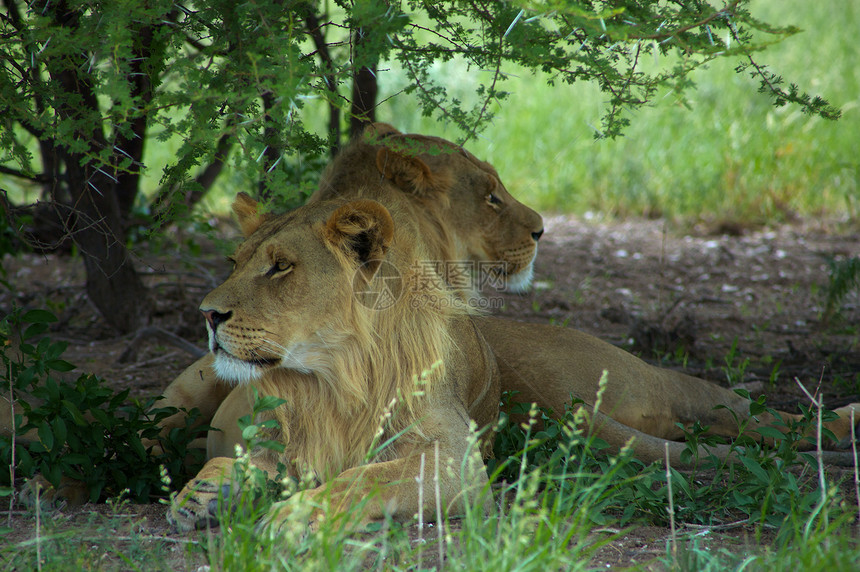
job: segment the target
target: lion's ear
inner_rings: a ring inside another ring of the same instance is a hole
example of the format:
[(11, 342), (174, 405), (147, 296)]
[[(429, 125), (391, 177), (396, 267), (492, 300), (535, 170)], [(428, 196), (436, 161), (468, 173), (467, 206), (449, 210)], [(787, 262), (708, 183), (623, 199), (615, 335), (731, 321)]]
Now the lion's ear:
[(363, 199), (350, 202), (338, 208), (328, 219), (325, 226), (325, 236), (333, 245), (359, 264), (362, 272), (368, 281), (372, 278), (382, 261), (393, 239), (394, 231), (394, 222), (388, 210), (376, 201)]
[(237, 194), (232, 205), (232, 209), (236, 216), (242, 233), (247, 237), (257, 230), (264, 219), (263, 215), (259, 213), (259, 204), (247, 194), (243, 192)]
[(387, 147), (381, 147), (377, 153), (376, 161), (379, 172), (404, 192), (426, 197), (438, 193), (445, 193), (450, 187), (448, 177), (440, 173), (434, 173), (427, 164), (416, 156), (397, 152)]

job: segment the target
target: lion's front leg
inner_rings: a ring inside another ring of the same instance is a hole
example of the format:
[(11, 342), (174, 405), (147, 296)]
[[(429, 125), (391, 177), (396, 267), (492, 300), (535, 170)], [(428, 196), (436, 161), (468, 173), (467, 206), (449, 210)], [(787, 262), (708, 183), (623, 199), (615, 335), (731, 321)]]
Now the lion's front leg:
[[(243, 492), (245, 481), (241, 476), (248, 467), (236, 467), (237, 459), (225, 457), (217, 457), (208, 461), (194, 479), (185, 485), (182, 490), (173, 500), (167, 516), (168, 521), (181, 532), (209, 526), (219, 526), (219, 502), (231, 506)], [(264, 458), (255, 458), (254, 466), (271, 475), (275, 475), (275, 466)]]
[(322, 520), (346, 513), (351, 522), (359, 527), (388, 518), (398, 521), (406, 521), (416, 517), (422, 509), (424, 521), (436, 521), (436, 498), (438, 493), (445, 515), (463, 515), (469, 506), (480, 506), (483, 511), (492, 506), (491, 494), (486, 486), (488, 481), (481, 454), (476, 450), (466, 454), (464, 447), (438, 449), (439, 464), (436, 472), (436, 450), (431, 446), (424, 451), (423, 475), (420, 451), (399, 459), (371, 464), (347, 470), (334, 479), (316, 488), (297, 493), (290, 499), (273, 504), (262, 523), (264, 527), (272, 525), (274, 533), (290, 520), (302, 522), (314, 530)]
[(218, 457), (208, 461), (194, 479), (188, 482), (177, 496), (172, 500), (167, 519), (174, 527), (181, 531), (187, 531), (208, 526), (218, 526), (217, 505), (219, 494), (228, 499), (237, 487), (232, 478), (235, 459), (223, 457)]

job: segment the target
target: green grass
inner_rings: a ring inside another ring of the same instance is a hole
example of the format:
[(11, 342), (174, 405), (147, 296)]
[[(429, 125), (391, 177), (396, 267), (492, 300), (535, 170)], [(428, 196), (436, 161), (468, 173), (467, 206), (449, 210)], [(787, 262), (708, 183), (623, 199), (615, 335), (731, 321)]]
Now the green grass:
[[(583, 212), (588, 211), (629, 216), (663, 216), (710, 220), (764, 221), (785, 219), (795, 214), (857, 217), (860, 212), (859, 172), (860, 140), (855, 136), (860, 130), (860, 84), (855, 68), (860, 54), (854, 35), (860, 24), (860, 6), (852, 2), (805, 2), (801, 0), (761, 0), (753, 3), (753, 13), (777, 24), (795, 24), (806, 30), (761, 53), (758, 59), (771, 65), (771, 69), (842, 109), (844, 117), (835, 122), (808, 117), (791, 107), (775, 109), (763, 95), (756, 94), (757, 81), (734, 72), (735, 61), (718, 62), (692, 76), (699, 88), (686, 94), (692, 109), (688, 111), (667, 88), (652, 107), (635, 112), (626, 136), (615, 141), (593, 140), (594, 126), (599, 126), (605, 97), (592, 85), (547, 87), (542, 78), (525, 73), (503, 86), (514, 94), (496, 112), (495, 121), (468, 148), (497, 166), (508, 188), (522, 201), (543, 211)], [(419, 114), (405, 97), (384, 104), (378, 116), (404, 130), (458, 138), (461, 134)], [(472, 98), (472, 78), (483, 73), (452, 65), (438, 70), (449, 77), (449, 96)], [(379, 74), (384, 88), (396, 90), (397, 71)]]
[[(480, 495), (460, 518), (440, 518), (425, 513), (424, 522), (436, 521), (417, 535), (415, 525), (384, 522), (363, 530), (355, 529), (356, 515), (347, 513), (320, 521), (317, 531), (308, 532), (301, 515), (292, 515), (280, 531), (261, 530), (257, 522), (273, 498), (259, 488), (221, 512), (221, 530), (178, 541), (151, 535), (126, 502), (115, 502), (107, 513), (70, 525), (60, 513), (40, 512), (29, 539), (7, 541), (0, 529), (0, 565), (3, 569), (110, 570), (196, 569), (202, 561), (215, 570), (438, 570), (444, 567), (450, 570), (594, 570), (597, 551), (644, 525), (666, 526), (665, 554), (640, 563), (641, 569), (706, 570), (850, 570), (860, 565), (860, 553), (854, 527), (858, 507), (830, 483), (824, 498), (817, 489), (817, 474), (781, 463), (794, 457), (780, 448), (767, 450), (748, 443), (741, 464), (729, 467), (711, 467), (712, 473), (671, 471), (672, 489), (667, 488), (667, 471), (659, 465), (645, 467), (626, 454), (613, 458), (594, 454), (601, 442), (588, 436), (587, 424), (579, 413), (577, 426), (545, 419), (540, 431), (515, 426), (504, 429), (497, 445), (497, 460), (510, 464), (493, 469), (498, 481), (492, 492), (497, 503), (486, 514)], [(668, 492), (673, 491), (676, 532), (669, 532)], [(432, 468), (424, 478), (425, 495), (433, 495)], [(249, 478), (266, 488), (252, 468)], [(681, 528), (684, 523), (694, 523), (698, 528)], [(500, 475), (514, 476), (503, 482)]]

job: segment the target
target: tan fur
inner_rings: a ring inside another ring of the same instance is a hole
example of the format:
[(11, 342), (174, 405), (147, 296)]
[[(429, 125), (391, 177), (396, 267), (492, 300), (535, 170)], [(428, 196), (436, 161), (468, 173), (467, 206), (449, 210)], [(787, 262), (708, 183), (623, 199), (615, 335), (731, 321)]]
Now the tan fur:
[[(425, 252), (423, 261), (428, 261), (463, 298), (474, 301), (476, 293), (470, 278), (459, 272), (458, 265), (480, 263), (491, 269), (504, 269), (509, 280), (527, 286), (530, 280), (532, 262), (536, 254), (537, 240), (544, 230), (541, 217), (510, 195), (493, 167), (454, 143), (435, 137), (401, 133), (388, 124), (377, 123), (370, 126), (362, 137), (349, 144), (328, 167), (309, 203), (333, 199), (370, 198), (386, 205), (408, 203), (416, 235), (421, 237)], [(163, 404), (200, 408), (202, 421), (209, 421), (215, 412), (211, 405), (224, 400), (231, 388), (216, 378), (211, 356), (206, 356), (191, 366), (167, 387)], [(237, 404), (239, 415), (221, 411), (212, 423), (222, 431), (209, 434), (209, 456), (231, 455), (238, 438), (235, 419), (247, 410), (247, 396), (230, 399), (230, 405)], [(241, 228), (253, 231), (261, 223), (251, 200), (239, 196), (234, 207)], [(164, 422), (165, 432), (184, 422), (181, 413)], [(492, 205), (487, 199), (491, 193), (495, 199)]]
[[(599, 381), (604, 370), (608, 372), (608, 384), (602, 396), (600, 411), (611, 419), (597, 432), (617, 450), (636, 434), (635, 454), (643, 461), (662, 460), (664, 442), (684, 439), (679, 424), (689, 429), (696, 420), (709, 428), (707, 433), (731, 438), (738, 436), (739, 423), (749, 422), (746, 432), (755, 437), (755, 428), (773, 424), (774, 418), (764, 413), (751, 420), (749, 413), (749, 401), (730, 390), (707, 381), (672, 370), (655, 367), (621, 349), (580, 331), (562, 327), (526, 323), (490, 317), (475, 317), (474, 321), (494, 352), (500, 369), (502, 390), (516, 392), (516, 400), (540, 405), (561, 414), (574, 397), (591, 407), (595, 404)], [(836, 410), (841, 418), (828, 424), (839, 442), (829, 444), (845, 447), (851, 434), (850, 414), (856, 404)], [(827, 456), (829, 463), (852, 464), (850, 454), (837, 452)], [(684, 466), (679, 456), (684, 444), (672, 443), (670, 449), (674, 467)], [(728, 449), (718, 448), (713, 452), (724, 459)], [(783, 419), (799, 419), (798, 415), (782, 413)], [(786, 427), (774, 425), (784, 432)]]
[[(302, 498), (326, 499), (340, 511), (379, 488), (380, 501), (365, 505), (363, 519), (381, 518), (387, 509), (396, 518), (411, 518), (419, 508), (414, 480), (421, 453), (430, 456), (437, 441), (445, 464), (451, 470), (441, 487), (450, 510), (462, 511), (462, 488), (480, 487), (487, 481), (479, 460), (460, 463), (475, 456), (468, 451), (470, 417), (484, 427), (495, 422), (499, 391), (496, 365), (483, 339), (439, 276), (431, 283), (414, 281), (414, 263), (427, 255), (413, 222), (415, 215), (409, 202), (390, 202), (387, 209), (370, 200), (316, 202), (285, 215), (261, 219), (247, 206), (249, 199), (239, 196), (237, 213), (241, 229), (254, 229), (234, 255), (236, 268), (228, 279), (204, 298), (200, 308), (207, 317), (215, 367), (222, 377), (252, 383), (262, 395), (274, 395), (287, 401), (272, 413), (281, 428), (271, 436), (285, 445), (286, 451), (276, 458), (268, 450), (254, 451), (254, 463), (271, 471), (279, 460), (297, 477), (310, 472), (322, 485)], [(231, 476), (229, 459), (214, 457), (175, 500), (169, 517), (178, 528), (187, 529), (212, 521), (209, 505)], [(403, 295), (390, 307), (379, 309), (362, 304), (354, 289), (382, 288), (384, 278), (366, 264), (374, 261), (402, 269)], [(292, 512), (296, 501), (277, 504), (268, 519), (276, 523)], [(247, 390), (232, 393), (247, 408)], [(399, 437), (382, 449), (374, 449), (400, 433)]]

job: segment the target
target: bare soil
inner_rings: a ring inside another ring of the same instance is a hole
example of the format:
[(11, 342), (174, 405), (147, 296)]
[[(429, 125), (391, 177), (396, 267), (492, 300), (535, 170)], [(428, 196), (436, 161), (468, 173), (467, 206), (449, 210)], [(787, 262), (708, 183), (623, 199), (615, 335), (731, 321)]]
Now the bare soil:
[[(828, 408), (860, 400), (860, 295), (854, 291), (844, 302), (840, 314), (827, 323), (821, 321), (828, 281), (828, 260), (860, 255), (860, 231), (817, 221), (721, 234), (695, 228), (681, 230), (662, 220), (604, 221), (555, 216), (548, 217), (536, 264), (535, 289), (523, 295), (492, 291), (484, 292), (499, 307), (495, 314), (522, 320), (563, 324), (589, 333), (639, 354), (642, 358), (723, 384), (739, 382), (754, 394), (766, 393), (770, 405), (790, 409), (806, 399), (796, 381), (823, 395)], [(52, 309), (60, 318), (50, 337), (70, 343), (65, 357), (84, 371), (100, 374), (118, 389), (131, 388), (134, 396), (155, 396), (194, 358), (161, 337), (116, 336), (99, 318), (85, 294), (83, 267), (78, 258), (52, 255), (27, 255), (2, 261), (12, 290), (0, 291), (0, 307), (4, 314), (15, 307)], [(138, 265), (159, 302), (154, 324), (204, 349), (206, 332), (195, 308), (206, 292), (219, 282), (228, 268), (223, 255), (212, 243), (178, 229), (173, 233), (181, 247), (137, 248)], [(122, 506), (128, 529), (117, 531), (117, 548), (122, 549), (132, 528), (151, 542), (166, 542), (171, 568), (193, 570), (204, 563), (201, 555), (189, 556), (185, 545), (189, 540), (205, 542), (204, 533), (184, 537), (169, 530), (162, 505)], [(592, 564), (601, 568), (633, 566), (660, 569), (653, 559), (665, 555), (670, 531), (657, 527), (643, 527), (624, 534), (599, 551)], [(723, 530), (696, 529), (706, 545), (723, 546), (740, 553), (757, 544), (747, 528)], [(107, 514), (115, 514), (117, 510), (102, 504), (53, 512), (50, 520), (74, 525)], [(35, 516), (29, 512), (14, 512), (10, 517), (15, 533), (2, 537), (4, 543), (35, 537)], [(113, 551), (105, 548), (107, 557), (123, 567)], [(193, 241), (195, 254), (191, 256), (188, 246)]]

